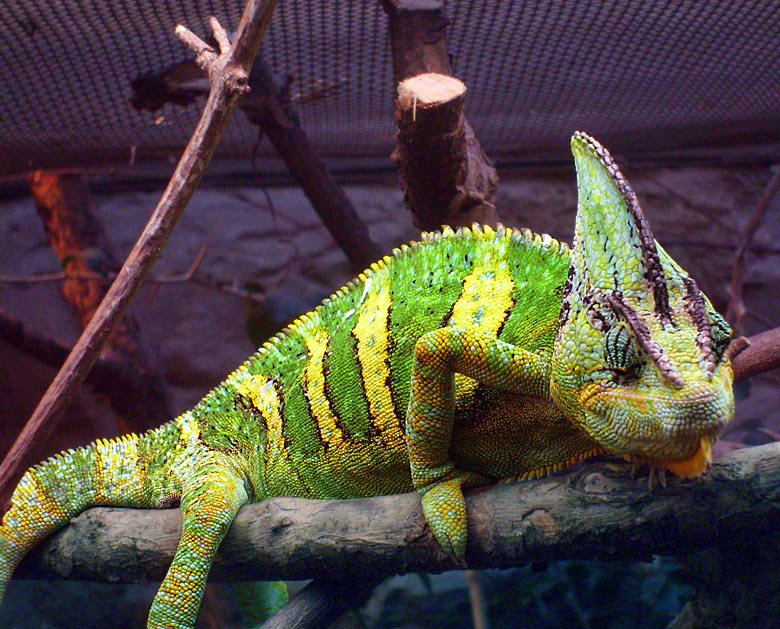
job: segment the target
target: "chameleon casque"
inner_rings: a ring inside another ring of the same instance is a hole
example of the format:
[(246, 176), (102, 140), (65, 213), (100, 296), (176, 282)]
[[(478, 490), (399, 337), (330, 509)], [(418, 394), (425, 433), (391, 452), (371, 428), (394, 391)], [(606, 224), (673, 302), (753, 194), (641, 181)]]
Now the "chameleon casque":
[[(686, 272), (656, 243), (633, 192), (606, 149), (580, 131), (572, 137), (579, 195), (573, 248), (527, 230), (479, 227), (423, 235), (421, 242), (399, 248), (273, 338), (190, 411), (149, 433), (107, 440), (60, 454), (29, 470), (16, 489), (0, 530), (0, 577), (3, 589), (26, 551), (93, 504), (162, 509), (180, 503), (184, 527), (176, 555), (151, 608), (148, 627), (193, 627), (213, 556), (241, 505), (280, 495), (339, 499), (419, 490), (425, 516), (442, 548), (462, 561), (466, 551), (466, 516), (462, 488), (543, 475), (604, 451), (690, 478), (702, 474), (711, 460), (711, 446), (733, 414), (732, 369), (725, 353), (731, 330)], [(272, 608), (285, 598), (277, 584), (265, 584)]]

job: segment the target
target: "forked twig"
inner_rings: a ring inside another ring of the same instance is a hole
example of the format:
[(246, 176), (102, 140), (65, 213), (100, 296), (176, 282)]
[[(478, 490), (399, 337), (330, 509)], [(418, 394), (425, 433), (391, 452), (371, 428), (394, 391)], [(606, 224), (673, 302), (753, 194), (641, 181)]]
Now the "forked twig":
[[(13, 489), (70, 404), (73, 396), (97, 357), (107, 337), (124, 312), (159, 255), (181, 213), (194, 192), (217, 145), (238, 97), (246, 91), (249, 72), (266, 30), (277, 0), (247, 0), (234, 43), (218, 53), (183, 26), (177, 26), (176, 34), (198, 54), (198, 63), (206, 65), (211, 85), (211, 90), (203, 113), (184, 153), (149, 221), (101, 304), (6, 457), (0, 466), (0, 509), (6, 510)], [(221, 33), (214, 33), (221, 46), (228, 43)]]

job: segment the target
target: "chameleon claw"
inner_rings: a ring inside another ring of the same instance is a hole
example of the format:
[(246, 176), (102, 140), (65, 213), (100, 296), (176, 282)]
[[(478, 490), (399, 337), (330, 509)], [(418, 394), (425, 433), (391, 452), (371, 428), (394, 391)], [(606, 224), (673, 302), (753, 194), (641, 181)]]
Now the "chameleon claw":
[[(649, 465), (648, 485), (649, 491), (653, 491), (655, 487), (659, 485), (665, 489), (667, 487), (666, 476), (666, 470), (664, 467), (651, 463)], [(656, 486), (656, 476), (658, 482)]]

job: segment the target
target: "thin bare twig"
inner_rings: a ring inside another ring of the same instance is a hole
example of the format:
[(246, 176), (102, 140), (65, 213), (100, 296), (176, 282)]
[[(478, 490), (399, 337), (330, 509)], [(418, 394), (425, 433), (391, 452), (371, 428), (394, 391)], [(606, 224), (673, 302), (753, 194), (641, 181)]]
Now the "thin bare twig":
[[(194, 192), (217, 145), (238, 97), (248, 90), (247, 81), (252, 62), (257, 53), (276, 4), (276, 0), (248, 0), (233, 45), (211, 60), (207, 68), (212, 87), (205, 108), (191, 139), (168, 185), (144, 230), (94, 316), (86, 328), (20, 435), (0, 466), (0, 509), (6, 510), (12, 491), (64, 413), (79, 386), (97, 357), (108, 335), (124, 312), (159, 255), (181, 213)], [(206, 54), (206, 45), (182, 26), (176, 28), (177, 35), (197, 51), (200, 58)]]
[[(116, 278), (118, 274), (114, 272), (103, 274), (95, 272), (66, 272), (36, 274), (32, 275), (6, 275), (0, 274), (0, 283), (46, 283), (68, 279), (99, 280), (105, 281)], [(163, 283), (179, 283), (189, 281), (200, 264), (208, 248), (208, 244), (204, 244), (195, 257), (187, 271), (180, 274), (147, 277), (146, 282)]]
[(746, 309), (743, 299), (743, 267), (745, 255), (753, 238), (760, 227), (772, 202), (780, 190), (780, 165), (762, 194), (746, 227), (741, 243), (734, 256), (732, 264), (732, 274), (731, 283), (728, 289), (730, 297), (726, 316), (732, 323), (737, 331), (742, 331), (742, 321), (746, 313)]
[(205, 243), (196, 255), (187, 271), (181, 275), (161, 276), (155, 277), (152, 281), (159, 283), (175, 283), (186, 282), (192, 279), (193, 275), (199, 266), (208, 249), (208, 243)]
[[(144, 281), (148, 284), (159, 284), (190, 283), (222, 293), (250, 300), (260, 304), (265, 303), (264, 296), (255, 292), (243, 289), (237, 287), (237, 280), (233, 279), (227, 281), (212, 277), (206, 274), (195, 274), (209, 246), (207, 242), (201, 248), (188, 269), (184, 273), (171, 275), (151, 276)], [(92, 272), (68, 273), (64, 272), (29, 275), (0, 275), (0, 283), (42, 283), (60, 281), (67, 279), (101, 280), (106, 281), (115, 279), (118, 275), (115, 271), (105, 275)], [(273, 284), (279, 284), (278, 278)]]

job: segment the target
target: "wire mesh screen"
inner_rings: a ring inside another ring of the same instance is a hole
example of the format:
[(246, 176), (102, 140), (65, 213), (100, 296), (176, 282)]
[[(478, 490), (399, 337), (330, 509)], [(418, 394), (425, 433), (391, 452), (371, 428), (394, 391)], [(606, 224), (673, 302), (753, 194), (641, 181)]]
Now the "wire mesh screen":
[[(777, 158), (780, 146), (780, 1), (704, 2), (602, 0), (598, 2), (448, 1), (445, 8), (451, 21), (447, 36), (455, 74), (468, 85), (467, 115), (488, 154), (495, 159), (530, 162), (565, 159), (569, 134), (576, 128), (585, 129), (625, 156), (700, 156)], [(172, 33), (179, 22), (205, 37), (209, 15), (215, 15), (229, 28), (237, 27), (243, 3), (239, 0), (179, 0), (175, 2), (48, 0), (4, 0), (0, 11), (0, 176), (14, 176), (34, 168), (126, 167), (133, 161), (135, 168), (177, 160), (203, 107), (202, 98), (186, 106), (167, 104), (157, 111), (139, 111), (132, 106), (132, 82), (192, 56)], [(386, 18), (378, 1), (283, 0), (278, 6), (261, 53), (275, 72), (293, 76), (292, 92), (320, 85), (336, 86), (323, 97), (298, 106), (301, 122), (317, 148), (335, 168), (361, 160), (385, 165), (394, 142), (392, 73)], [(258, 130), (236, 111), (216, 157), (238, 170), (250, 168)], [(260, 144), (254, 169), (278, 168), (268, 141)]]

